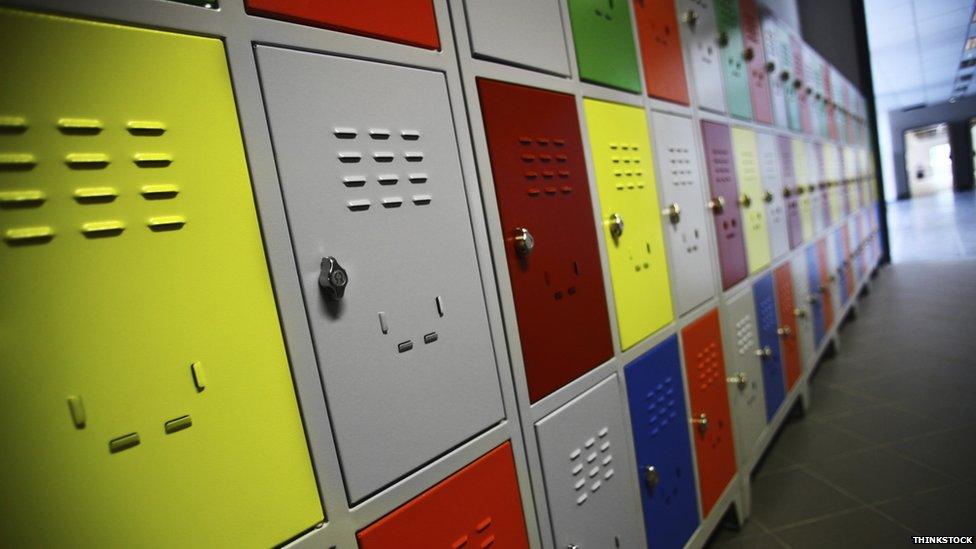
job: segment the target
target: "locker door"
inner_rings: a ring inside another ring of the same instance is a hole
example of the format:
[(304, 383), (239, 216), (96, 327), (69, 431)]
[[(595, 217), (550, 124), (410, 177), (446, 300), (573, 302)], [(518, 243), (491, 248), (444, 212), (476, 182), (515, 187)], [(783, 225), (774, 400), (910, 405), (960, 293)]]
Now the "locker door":
[(726, 385), (732, 417), (736, 456), (740, 465), (745, 464), (754, 456), (756, 444), (766, 425), (766, 407), (763, 384), (764, 380), (760, 356), (763, 351), (759, 343), (753, 305), (753, 292), (748, 288), (728, 301), (722, 312), (722, 333), (725, 353), (728, 357)]
[(623, 422), (617, 374), (614, 374), (536, 423), (536, 429), (551, 520), (556, 547), (602, 548), (644, 546), (645, 542), (634, 505), (636, 495), (633, 491), (637, 481), (627, 456), (627, 442)]
[(823, 71), (824, 91), (826, 106), (826, 112), (828, 128), (828, 138), (835, 141), (838, 137), (837, 111), (836, 99), (833, 94), (833, 88), (831, 76), (831, 70), (829, 65), (824, 64)]
[(762, 354), (761, 358), (762, 364), (763, 383), (766, 406), (767, 419), (771, 420), (782, 404), (785, 394), (783, 363), (779, 341), (779, 327), (772, 273), (767, 273), (756, 281), (753, 288), (759, 344)]
[(844, 138), (845, 142), (850, 143), (854, 141), (854, 132), (853, 121), (851, 115), (851, 105), (850, 100), (852, 93), (850, 86), (844, 81), (841, 92), (843, 102), (845, 110), (844, 112), (845, 116), (846, 137)]
[(0, 277), (0, 397), (9, 420), (3, 423), (0, 547), (278, 545), (324, 520), (270, 282), (223, 44), (221, 40), (0, 8), (0, 74), (9, 76), (0, 88), (0, 151)]
[(741, 218), (730, 131), (727, 125), (702, 120), (703, 144), (705, 151), (711, 196), (708, 204), (714, 216), (715, 230), (719, 256), (723, 289), (728, 289), (745, 278), (748, 272)]
[(690, 104), (689, 99), (675, 4), (674, 0), (636, 0), (633, 2), (643, 63), (645, 83), (649, 96), (686, 105)]
[(680, 22), (680, 37), (683, 47), (687, 50), (690, 63), (691, 80), (694, 86), (695, 97), (698, 107), (722, 113), (726, 112), (722, 78), (722, 60), (719, 55), (718, 40), (714, 6), (712, 0), (677, 0), (677, 4)]
[(805, 98), (810, 115), (810, 125), (807, 133), (814, 135), (819, 135), (819, 124), (818, 107), (816, 99), (817, 83), (820, 74), (818, 62), (811, 47), (801, 41), (801, 51), (803, 62), (804, 75), (805, 79), (800, 90), (801, 95)]
[(850, 214), (851, 206), (847, 189), (847, 175), (848, 168), (845, 156), (846, 150), (842, 147), (838, 146), (837, 151), (837, 178), (835, 181), (835, 192), (838, 196), (837, 200), (840, 205), (838, 220), (840, 219), (840, 216), (846, 216)]
[(779, 325), (777, 333), (780, 337), (780, 345), (787, 392), (791, 391), (801, 374), (801, 364), (798, 337), (800, 336), (798, 323), (795, 314), (796, 306), (794, 298), (793, 279), (789, 264), (785, 263), (774, 269), (774, 278)]
[(862, 245), (862, 234), (860, 222), (861, 217), (860, 213), (848, 220), (847, 227), (849, 235), (850, 250), (849, 263), (854, 270), (855, 279), (854, 277), (855, 285), (860, 282), (864, 277), (866, 265), (863, 260)]
[(793, 86), (796, 92), (801, 131), (805, 133), (812, 133), (810, 114), (808, 99), (805, 89), (807, 85), (806, 77), (807, 79), (806, 69), (803, 59), (803, 43), (795, 36), (791, 34), (790, 39), (793, 58), (793, 69), (794, 75)]
[[(569, 0), (569, 9), (579, 73), (582, 80), (638, 93), (642, 91), (632, 30), (629, 3), (625, 1), (601, 0)], [(530, 47), (534, 47), (535, 39), (530, 41)]]
[(796, 176), (797, 186), (797, 196), (800, 222), (803, 242), (811, 239), (814, 233), (812, 220), (811, 193), (808, 188), (811, 184), (809, 177), (809, 171), (806, 157), (808, 152), (804, 142), (794, 138), (792, 141), (792, 148), (794, 164), (794, 172)]
[(584, 99), (584, 107), (594, 168), (601, 206), (601, 216), (607, 249), (622, 349), (626, 349), (672, 321), (673, 315), (659, 204), (656, 189), (653, 163), (644, 109), (591, 99)]
[(813, 323), (814, 345), (819, 347), (823, 339), (828, 326), (825, 322), (825, 311), (829, 311), (829, 307), (825, 303), (825, 298), (828, 294), (826, 284), (821, 278), (821, 262), (817, 252), (818, 245), (814, 244), (806, 247), (808, 294)]
[(813, 234), (820, 234), (830, 223), (827, 207), (827, 198), (828, 188), (822, 177), (822, 159), (818, 151), (822, 148), (814, 142), (805, 142), (806, 152), (805, 156), (807, 163), (808, 185), (807, 189), (809, 193), (811, 208), (811, 220), (813, 228)]
[(714, 296), (712, 254), (707, 236), (701, 174), (694, 139), (692, 121), (688, 118), (656, 112), (651, 112), (652, 127), (662, 180), (665, 225), (671, 248), (678, 314), (682, 315)]
[(782, 25), (777, 25), (781, 50), (780, 58), (783, 69), (779, 75), (784, 84), (787, 109), (787, 120), (789, 129), (793, 131), (798, 132), (802, 130), (797, 89), (794, 83), (796, 75), (795, 70), (794, 41), (788, 31)]
[(766, 60), (766, 65), (773, 119), (776, 125), (780, 127), (788, 127), (786, 98), (786, 84), (782, 76), (785, 68), (782, 53), (783, 46), (780, 40), (780, 33), (775, 20), (771, 17), (761, 17), (761, 28), (763, 36), (764, 53)]
[(815, 118), (816, 135), (826, 138), (828, 132), (826, 112), (824, 100), (824, 74), (826, 63), (813, 49), (808, 47), (807, 49), (811, 54), (811, 58), (813, 62), (810, 72), (812, 79), (812, 108)]
[(849, 216), (853, 212), (857, 211), (860, 207), (859, 200), (859, 192), (857, 184), (857, 173), (858, 169), (856, 155), (856, 151), (849, 147), (845, 147), (843, 151), (844, 165), (844, 170), (843, 174), (845, 191), (847, 196), (845, 203), (845, 216)]
[(839, 298), (845, 305), (848, 302), (852, 294), (854, 285), (853, 274), (848, 259), (850, 252), (850, 242), (846, 223), (836, 231), (836, 251), (838, 270), (837, 274), (842, 288), (842, 292)]
[(840, 170), (838, 154), (838, 149), (833, 143), (822, 143), (824, 157), (825, 177), (830, 189), (829, 195), (829, 209), (831, 222), (839, 220), (842, 214), (842, 210), (838, 188), (838, 184), (840, 179)]
[(794, 303), (794, 318), (796, 318), (798, 339), (800, 344), (801, 358), (801, 364), (804, 369), (812, 367), (812, 357), (814, 350), (814, 325), (813, 310), (815, 306), (812, 300), (817, 298), (810, 291), (807, 263), (803, 253), (798, 253), (790, 262), (793, 281)]
[(786, 204), (787, 232), (791, 250), (802, 244), (803, 239), (799, 205), (799, 187), (795, 177), (792, 138), (782, 135), (777, 137), (777, 147), (779, 155), (779, 163), (783, 180), (783, 197)]
[[(504, 417), (468, 214), (447, 92), (442, 73), (263, 46), (257, 52), (278, 170), (310, 322), (349, 498), (355, 503), (437, 457)], [(336, 263), (347, 272), (343, 294), (330, 285)], [(322, 101), (307, 102), (309, 96), (322, 97)]]
[(767, 124), (772, 124), (773, 120), (768, 77), (767, 62), (763, 45), (763, 38), (757, 6), (755, 0), (739, 0), (739, 7), (741, 18), (743, 42), (744, 43), (743, 58), (747, 63), (752, 111), (756, 122)]
[(775, 259), (789, 251), (786, 206), (783, 194), (783, 175), (781, 171), (777, 141), (775, 136), (764, 132), (756, 132), (757, 140), (760, 170), (763, 187), (763, 199), (765, 207), (771, 255)]
[(836, 231), (831, 231), (831, 233), (824, 236), (818, 244), (818, 254), (823, 248), (823, 255), (819, 257), (821, 264), (825, 266), (822, 275), (829, 298), (829, 309), (825, 303), (825, 327), (830, 330), (835, 319), (839, 319), (839, 311), (844, 298), (843, 288), (837, 275), (839, 267), (836, 252)]
[(740, 189), (739, 202), (743, 212), (747, 257), (750, 272), (754, 273), (768, 265), (770, 260), (769, 238), (766, 223), (766, 212), (762, 201), (763, 193), (759, 170), (757, 145), (755, 133), (748, 129), (740, 127), (732, 127), (732, 135), (736, 172)]
[(436, 50), (440, 49), (438, 30), (432, 0), (400, 0), (393, 2), (386, 0), (359, 0), (352, 2), (336, 0), (245, 0), (248, 12), (336, 30)]
[(707, 517), (716, 502), (736, 473), (736, 460), (726, 381), (726, 375), (718, 310), (714, 309), (682, 329), (681, 335), (690, 402), (689, 406), (695, 445), (700, 497), (703, 516)]
[(677, 335), (673, 335), (625, 367), (628, 399), (637, 461), (637, 480), (640, 486), (646, 536), (650, 547), (683, 547), (699, 524), (697, 499), (686, 406)]
[(723, 70), (725, 96), (730, 115), (746, 120), (751, 120), (753, 115), (750, 96), (750, 77), (746, 61), (743, 57), (744, 47), (737, 0), (713, 0), (715, 7), (719, 52)]
[(464, 0), (472, 49), (475, 56), (535, 69), (560, 75), (569, 75), (569, 67), (563, 27), (558, 0), (541, 0), (530, 2), (518, 0), (494, 0), (490, 2)]
[(357, 533), (359, 549), (381, 549), (393, 547), (501, 547), (528, 548), (528, 542), (516, 476), (511, 443), (507, 441), (418, 496)]
[[(507, 259), (530, 398), (533, 403), (610, 358), (613, 353), (608, 314), (581, 139), (574, 96), (483, 79), (478, 84)], [(524, 238), (531, 238), (532, 246), (526, 246)]]
[(832, 221), (830, 217), (829, 202), (830, 185), (825, 176), (825, 168), (822, 147), (815, 143), (809, 143), (810, 157), (813, 158), (817, 176), (815, 180), (818, 188), (819, 202), (819, 207), (815, 217), (819, 218), (821, 227), (827, 227), (831, 225)]

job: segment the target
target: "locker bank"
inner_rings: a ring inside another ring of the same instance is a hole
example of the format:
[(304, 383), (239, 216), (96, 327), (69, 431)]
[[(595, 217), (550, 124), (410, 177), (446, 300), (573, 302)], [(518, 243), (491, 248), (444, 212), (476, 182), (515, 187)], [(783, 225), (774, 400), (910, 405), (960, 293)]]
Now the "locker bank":
[(520, 548), (581, 549), (703, 547), (728, 517), (745, 525), (750, 515), (752, 474), (792, 408), (807, 403), (807, 379), (881, 259), (874, 159), (864, 96), (790, 27), (753, 0), (361, 0), (357, 2), (281, 0), (23, 0), (0, 5), (0, 345), (4, 451), (0, 453), (0, 546), (144, 547)]

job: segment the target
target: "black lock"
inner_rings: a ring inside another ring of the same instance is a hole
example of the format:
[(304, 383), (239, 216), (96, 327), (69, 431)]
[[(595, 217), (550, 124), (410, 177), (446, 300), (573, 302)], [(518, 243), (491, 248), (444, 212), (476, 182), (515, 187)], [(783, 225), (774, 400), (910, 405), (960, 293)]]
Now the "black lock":
[(338, 301), (343, 297), (348, 281), (348, 276), (346, 270), (342, 268), (334, 257), (330, 256), (322, 259), (319, 280), (319, 284), (323, 291), (327, 300), (332, 301)]

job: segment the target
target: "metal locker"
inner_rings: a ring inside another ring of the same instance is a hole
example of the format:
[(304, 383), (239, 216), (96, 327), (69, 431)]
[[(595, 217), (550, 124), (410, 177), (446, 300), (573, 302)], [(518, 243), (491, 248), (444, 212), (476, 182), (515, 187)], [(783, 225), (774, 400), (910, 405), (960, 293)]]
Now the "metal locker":
[(783, 181), (784, 177), (781, 171), (777, 139), (774, 135), (763, 132), (756, 132), (759, 166), (763, 187), (762, 199), (765, 205), (767, 227), (769, 234), (770, 253), (774, 259), (789, 251), (786, 202), (783, 196)]
[(803, 253), (797, 253), (790, 262), (793, 283), (794, 301), (794, 317), (797, 323), (797, 338), (800, 344), (801, 364), (804, 369), (811, 368), (814, 363), (812, 359), (814, 351), (814, 321), (813, 314), (815, 295), (810, 292), (809, 279), (806, 259)]
[(767, 423), (767, 416), (763, 385), (764, 379), (761, 362), (764, 350), (759, 341), (754, 313), (753, 293), (748, 287), (736, 296), (728, 300), (721, 314), (723, 339), (725, 354), (728, 358), (726, 384), (732, 417), (736, 457), (740, 466), (747, 463), (759, 449), (756, 445)]
[(723, 70), (725, 97), (730, 115), (745, 120), (751, 120), (753, 115), (750, 96), (750, 78), (748, 66), (743, 54), (744, 48), (742, 30), (739, 19), (738, 0), (713, 0), (715, 8), (719, 52)]
[(857, 183), (858, 177), (858, 169), (856, 152), (853, 148), (845, 147), (843, 151), (844, 165), (844, 170), (843, 174), (845, 191), (847, 196), (845, 203), (845, 216), (849, 216), (853, 212), (859, 210), (861, 206), (860, 202), (860, 195)]
[(764, 52), (769, 89), (772, 117), (775, 124), (780, 127), (788, 127), (786, 98), (786, 89), (787, 85), (783, 77), (784, 68), (783, 55), (783, 46), (775, 19), (764, 14), (760, 21), (763, 40)]
[[(637, 93), (642, 92), (636, 52), (632, 31), (629, 2), (608, 0), (569, 0), (569, 11), (580, 79), (590, 82)], [(535, 47), (532, 39), (530, 47)]]
[(666, 223), (666, 233), (670, 241), (675, 289), (677, 314), (682, 315), (714, 296), (712, 255), (706, 227), (701, 174), (695, 145), (693, 123), (689, 118), (653, 111), (651, 115), (652, 127), (662, 181), (663, 202), (667, 206), (662, 210)]
[(511, 443), (507, 441), (357, 533), (358, 547), (362, 549), (383, 549), (393, 547), (502, 547), (525, 548), (529, 546), (518, 487)]
[(825, 327), (830, 330), (835, 319), (839, 319), (839, 312), (844, 299), (844, 292), (840, 278), (837, 274), (839, 269), (836, 252), (837, 250), (836, 231), (832, 231), (825, 235), (818, 244), (818, 252), (823, 251), (819, 258), (823, 269), (822, 280), (826, 281), (824, 285), (828, 288), (827, 292), (829, 296), (829, 309), (825, 303)]
[(780, 344), (780, 327), (777, 316), (777, 308), (772, 273), (768, 272), (754, 283), (753, 290), (755, 301), (756, 322), (762, 363), (763, 384), (766, 407), (767, 419), (771, 420), (783, 403), (785, 395), (784, 372)]
[(684, 48), (689, 52), (691, 80), (694, 86), (695, 97), (698, 107), (722, 113), (726, 111), (722, 77), (722, 60), (719, 55), (718, 38), (715, 15), (715, 10), (712, 0), (677, 0), (679, 18), (680, 38)]
[(808, 152), (804, 141), (793, 138), (792, 143), (795, 177), (796, 175), (800, 222), (803, 241), (809, 241), (814, 235), (812, 208), (811, 202), (812, 196), (811, 187), (813, 186), (810, 177), (808, 164), (806, 159)]
[(854, 267), (855, 283), (859, 282), (864, 278), (866, 267), (862, 245), (863, 241), (863, 236), (862, 227), (860, 222), (863, 217), (860, 212), (855, 216), (848, 219), (847, 227), (849, 235), (850, 249), (849, 263)]
[(826, 184), (822, 179), (822, 162), (818, 153), (819, 145), (813, 142), (805, 142), (805, 159), (807, 163), (807, 178), (808, 184), (807, 188), (810, 204), (812, 231), (814, 235), (821, 233), (830, 223), (826, 208), (826, 195), (828, 191)]
[(829, 306), (825, 306), (824, 299), (829, 290), (820, 276), (821, 267), (817, 252), (817, 244), (806, 247), (808, 295), (807, 301), (810, 305), (815, 346), (819, 347), (828, 327), (825, 322), (825, 309), (829, 310)]
[(688, 385), (690, 417), (695, 444), (700, 498), (703, 517), (707, 516), (736, 473), (736, 461), (733, 430), (730, 412), (718, 309), (713, 309), (685, 327), (681, 331), (682, 349), (685, 361), (685, 372)]
[(755, 133), (744, 127), (733, 127), (731, 131), (736, 172), (739, 183), (740, 194), (738, 198), (744, 218), (744, 234), (746, 242), (747, 260), (750, 273), (755, 273), (769, 264), (770, 258), (769, 237), (766, 222), (766, 214), (764, 205), (762, 183), (760, 179), (757, 145)]
[(644, 109), (591, 99), (584, 99), (584, 108), (595, 175), (600, 200), (602, 225), (604, 230), (622, 349), (626, 349), (672, 321), (673, 314), (659, 203), (656, 189), (652, 156)]
[(831, 187), (825, 176), (823, 149), (817, 143), (809, 142), (810, 156), (807, 158), (812, 158), (814, 162), (813, 167), (816, 171), (816, 176), (815, 180), (818, 188), (819, 204), (814, 216), (816, 220), (819, 219), (819, 225), (823, 228), (829, 227), (832, 223), (829, 208), (829, 195)]
[(825, 178), (830, 190), (828, 194), (829, 200), (829, 209), (831, 222), (835, 222), (841, 218), (842, 212), (840, 199), (840, 195), (838, 189), (840, 178), (840, 170), (837, 146), (825, 141), (822, 145), (824, 160), (824, 166)]
[(782, 70), (779, 77), (784, 83), (787, 111), (787, 120), (789, 129), (795, 132), (801, 132), (803, 128), (800, 113), (800, 108), (796, 82), (796, 57), (795, 48), (798, 44), (787, 29), (782, 24), (777, 25), (780, 37)]
[(475, 56), (561, 75), (569, 75), (569, 66), (561, 14), (558, 0), (535, 0), (531, 2), (520, 0), (493, 0), (489, 2), (474, 0), (464, 0), (472, 51)]
[(624, 429), (617, 375), (614, 374), (536, 423), (535, 427), (539, 446), (550, 516), (556, 547), (576, 547), (583, 549), (642, 547), (646, 543), (639, 524), (640, 519), (633, 504), (637, 497), (634, 491), (637, 481), (626, 453), (628, 445)]
[(827, 128), (827, 135), (829, 139), (834, 140), (838, 139), (837, 106), (835, 102), (836, 98), (833, 94), (833, 87), (831, 75), (831, 67), (825, 63), (823, 69), (824, 93), (826, 106)]
[(826, 135), (826, 116), (823, 107), (823, 74), (825, 63), (810, 46), (803, 44), (805, 71), (808, 80), (804, 90), (807, 96), (811, 112), (811, 118), (812, 134), (822, 137)]
[(801, 130), (805, 133), (812, 133), (812, 130), (808, 97), (805, 92), (805, 88), (808, 84), (807, 79), (806, 69), (803, 58), (803, 49), (804, 45), (797, 36), (791, 34), (790, 39), (793, 56), (793, 69), (794, 75), (793, 86), (796, 91), (796, 95), (799, 113)]
[(734, 164), (730, 131), (727, 125), (702, 120), (702, 128), (710, 191), (709, 209), (713, 213), (723, 289), (728, 289), (744, 279), (748, 272), (739, 200), (739, 195)]
[(697, 497), (683, 380), (677, 335), (673, 335), (625, 367), (628, 400), (636, 453), (637, 476), (640, 487), (646, 537), (650, 547), (683, 547), (699, 525)]
[(603, 280), (575, 100), (574, 96), (481, 78), (478, 85), (505, 248), (529, 393), (533, 403), (612, 357), (613, 352)]
[(800, 337), (798, 323), (795, 314), (797, 310), (794, 297), (793, 279), (789, 263), (784, 263), (775, 269), (773, 274), (776, 294), (776, 300), (779, 322), (777, 333), (780, 339), (780, 347), (787, 394), (794, 387), (801, 374), (801, 362), (798, 338)]
[(773, 124), (773, 118), (768, 77), (769, 73), (763, 45), (763, 37), (758, 10), (755, 0), (739, 0), (739, 8), (741, 19), (742, 36), (744, 45), (743, 58), (746, 62), (749, 79), (750, 96), (753, 115), (755, 121), (766, 124)]
[(849, 199), (849, 195), (847, 191), (847, 175), (848, 167), (846, 163), (845, 149), (839, 145), (837, 149), (837, 178), (835, 181), (835, 194), (838, 195), (837, 201), (840, 205), (840, 214), (845, 217), (851, 213), (851, 205)]
[(854, 130), (853, 121), (851, 115), (851, 106), (850, 99), (853, 94), (853, 92), (849, 84), (844, 80), (841, 91), (841, 95), (844, 107), (844, 114), (846, 131), (846, 135), (843, 139), (845, 142), (850, 143), (854, 141)]
[(674, 0), (643, 0), (633, 3), (643, 64), (646, 89), (649, 96), (686, 105), (690, 104), (689, 99), (679, 30), (675, 4)]
[(324, 520), (270, 281), (223, 43), (217, 39), (0, 8), (0, 73), (9, 76), (0, 90), (0, 268), (3, 290), (0, 294), (0, 391), (8, 417), (2, 427), (0, 500), (5, 501), (0, 546), (228, 546), (281, 544)]
[(357, 503), (500, 420), (504, 414), (480, 281), (444, 75), (437, 72), (258, 45), (257, 56), (281, 184), (307, 310), (349, 499)]
[(803, 240), (799, 206), (800, 188), (797, 183), (794, 170), (794, 165), (792, 139), (784, 135), (779, 135), (777, 139), (777, 147), (779, 155), (779, 164), (782, 176), (783, 188), (783, 197), (786, 204), (787, 232), (791, 250), (802, 244)]
[(439, 50), (440, 46), (436, 19), (432, 0), (400, 0), (393, 2), (386, 0), (359, 0), (352, 2), (341, 0), (245, 0), (247, 10), (254, 14), (332, 29), (339, 31), (431, 49)]
[(834, 250), (836, 259), (835, 262), (837, 266), (836, 272), (840, 288), (840, 292), (837, 298), (841, 308), (846, 304), (851, 296), (853, 288), (853, 274), (850, 269), (848, 261), (848, 256), (850, 247), (846, 228), (846, 224), (837, 229), (834, 234), (835, 241)]

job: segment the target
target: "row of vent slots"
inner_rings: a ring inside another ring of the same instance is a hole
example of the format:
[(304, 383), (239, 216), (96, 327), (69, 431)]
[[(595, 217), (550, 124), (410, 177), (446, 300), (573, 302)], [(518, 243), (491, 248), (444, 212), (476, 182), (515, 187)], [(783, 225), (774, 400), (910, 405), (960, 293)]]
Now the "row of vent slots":
[[(356, 128), (344, 127), (338, 127), (333, 129), (333, 134), (336, 138), (345, 140), (358, 138), (358, 131)], [(369, 136), (375, 140), (386, 140), (390, 138), (392, 134), (391, 130), (380, 128), (372, 128), (368, 130)], [(410, 141), (416, 141), (420, 139), (420, 132), (415, 130), (401, 130), (400, 135), (403, 140)]]
[[(110, 453), (117, 453), (138, 446), (141, 442), (138, 432), (134, 432), (109, 440), (109, 449)], [(188, 414), (180, 417), (170, 420), (164, 422), (164, 430), (166, 434), (172, 434), (186, 429), (192, 426), (192, 419)]]
[[(113, 161), (108, 153), (99, 153), (95, 152), (81, 153), (67, 153), (63, 161), (70, 169), (104, 169)], [(32, 153), (14, 153), (6, 152), (0, 154), (0, 170), (9, 171), (25, 171), (32, 170), (39, 162), (38, 158)], [(133, 154), (132, 162), (141, 168), (155, 168), (168, 167), (174, 160), (172, 154), (159, 152), (142, 152)]]
[[(45, 243), (51, 241), (57, 234), (54, 228), (50, 226), (29, 226), (6, 229), (2, 238), (11, 243)], [(110, 236), (119, 236), (127, 227), (126, 223), (118, 220), (104, 220), (83, 223), (80, 228), (80, 233), (87, 237)], [(182, 229), (187, 221), (185, 217), (177, 215), (150, 217), (146, 223), (147, 228), (154, 232), (170, 231)]]
[[(37, 207), (48, 200), (48, 196), (43, 190), (26, 189), (20, 190), (0, 191), (0, 207)], [(115, 187), (107, 186), (103, 187), (79, 187), (73, 192), (72, 198), (80, 204), (98, 204), (111, 202), (119, 197), (119, 192)], [(180, 190), (178, 186), (173, 184), (149, 184), (141, 187), (140, 194), (147, 200), (158, 200), (175, 198), (179, 194)]]
[[(348, 164), (359, 163), (362, 159), (363, 154), (353, 151), (340, 151), (337, 155), (340, 162)], [(380, 163), (390, 163), (395, 160), (396, 154), (392, 152), (383, 151), (379, 151), (372, 154), (374, 161)], [(408, 151), (403, 153), (404, 159), (408, 162), (415, 163), (424, 161), (424, 153), (417, 151)]]
[[(71, 135), (95, 135), (105, 129), (105, 125), (101, 120), (93, 118), (79, 118), (63, 117), (58, 119), (56, 125), (60, 132)], [(149, 120), (133, 120), (126, 123), (125, 129), (131, 134), (142, 136), (155, 136), (162, 135), (167, 129), (164, 122)], [(22, 116), (0, 116), (0, 134), (23, 134), (29, 129), (30, 125), (27, 118)]]

